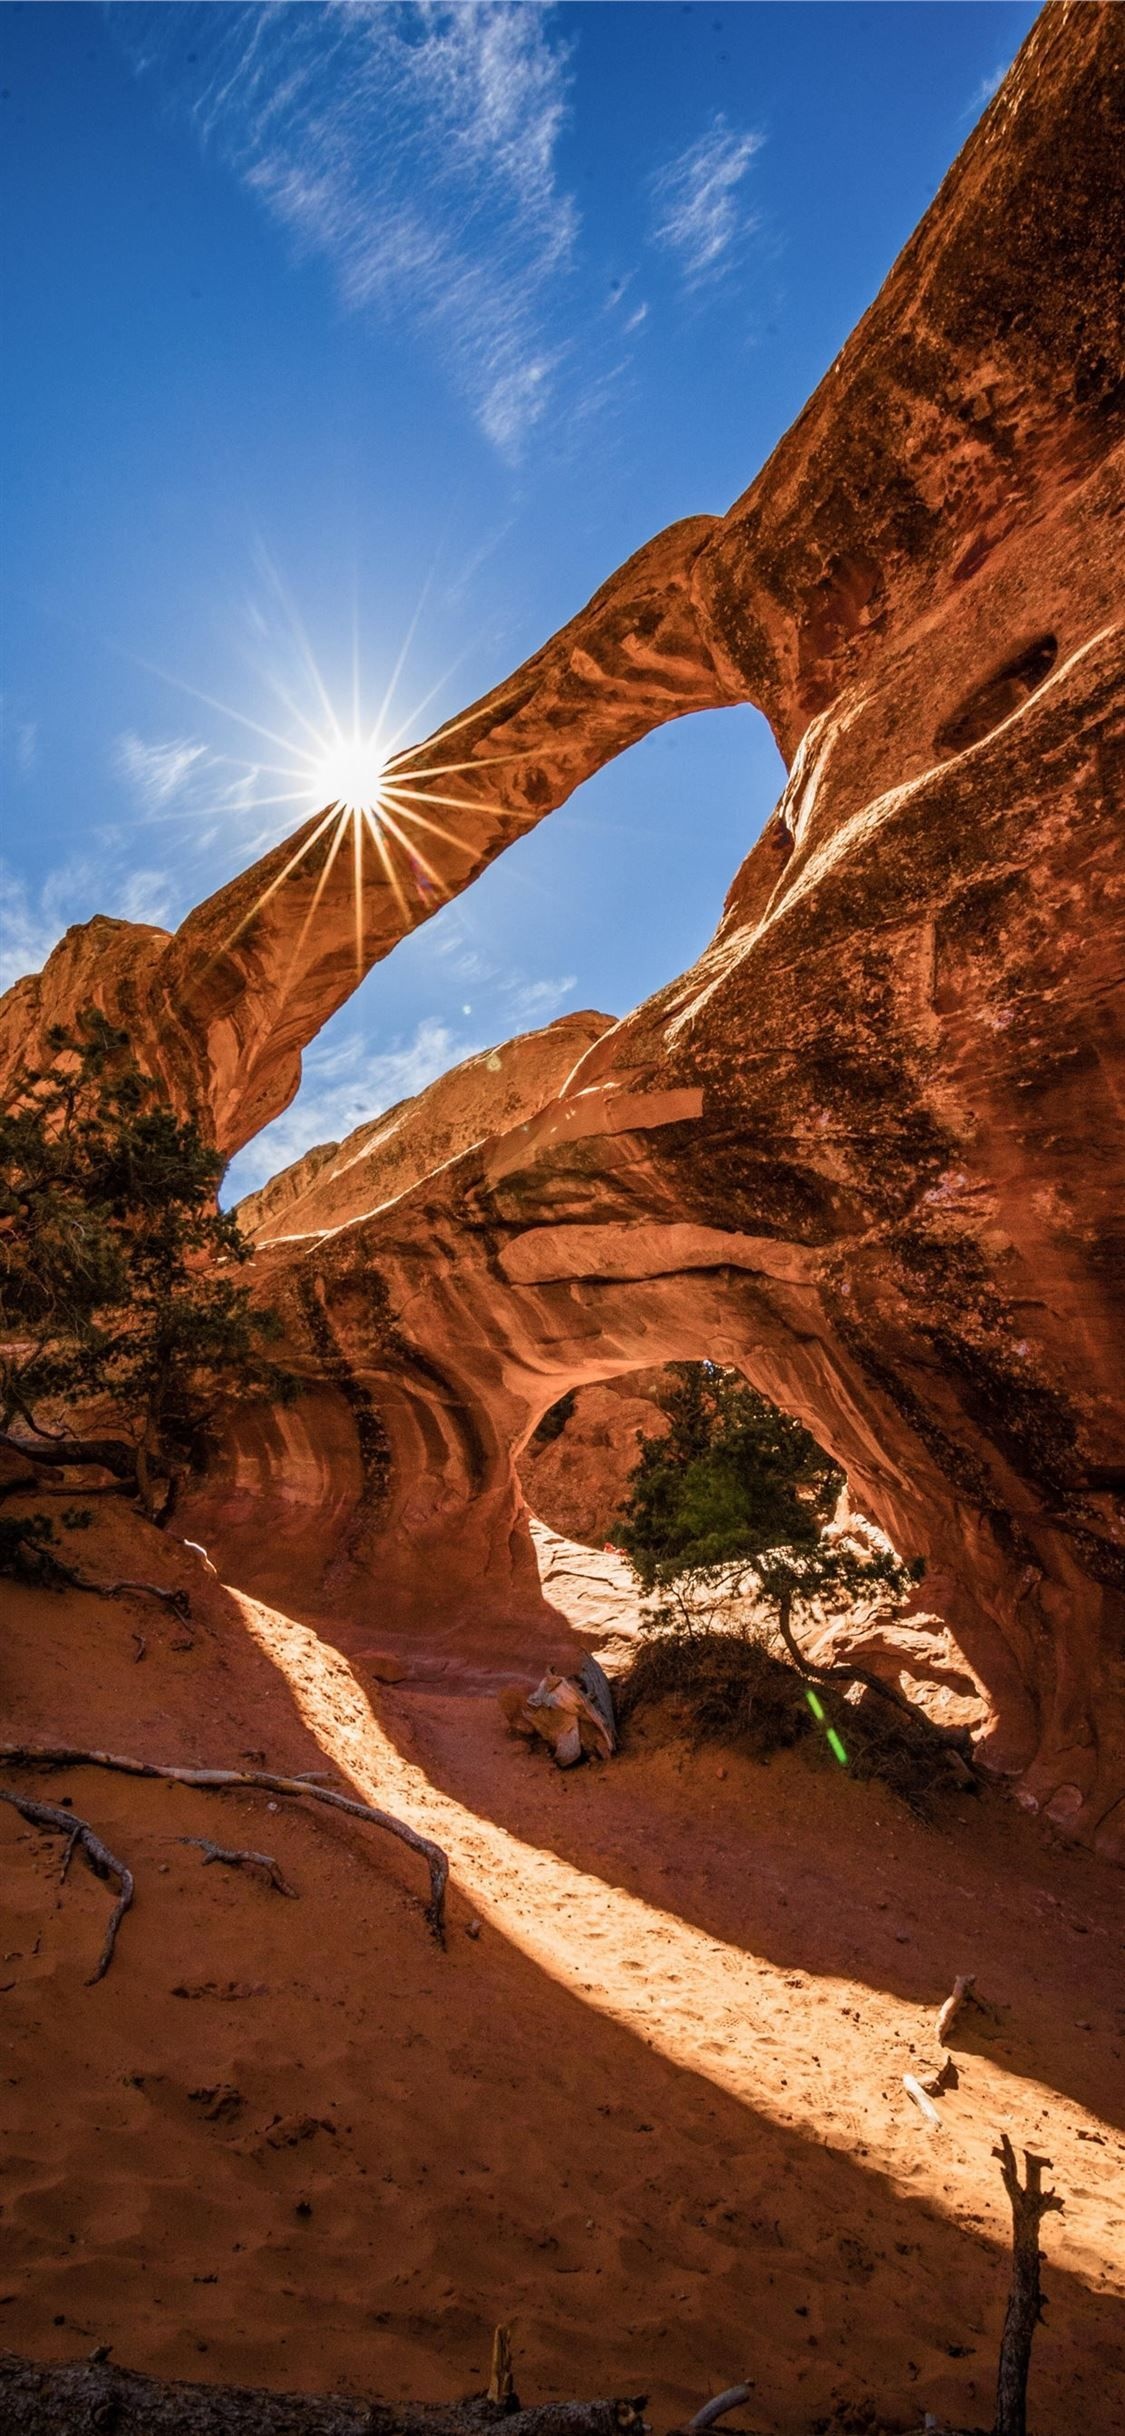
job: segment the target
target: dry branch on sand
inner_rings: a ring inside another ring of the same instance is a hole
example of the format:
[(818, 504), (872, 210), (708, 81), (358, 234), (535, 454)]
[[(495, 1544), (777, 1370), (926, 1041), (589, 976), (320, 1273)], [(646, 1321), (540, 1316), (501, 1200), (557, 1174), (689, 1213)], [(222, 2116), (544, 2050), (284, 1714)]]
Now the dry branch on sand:
[(61, 1834), (68, 1839), (60, 1881), (65, 1879), (75, 1847), (79, 1847), (93, 1874), (116, 1885), (118, 1897), (110, 1917), (98, 1962), (86, 1984), (95, 1985), (105, 1974), (112, 1959), (120, 1922), (134, 1900), (134, 1880), (131, 1872), (104, 1844), (89, 1824), (66, 1809), (42, 1803), (0, 1787), (0, 1799), (12, 1805), (27, 1822), (47, 1832)]
[(44, 2366), (0, 2354), (0, 2436), (72, 2436), (81, 2428), (113, 2430), (113, 2436), (475, 2436), (501, 2421), (508, 2436), (643, 2436), (643, 2400), (555, 2403), (507, 2412), (483, 2399), (446, 2407), (390, 2404), (153, 2379), (95, 2360), (60, 2366)]
[(177, 1839), (180, 1843), (201, 1849), (204, 1856), (204, 1866), (217, 1863), (232, 1867), (255, 1868), (263, 1872), (270, 1886), (283, 1895), (295, 1899), (297, 1892), (285, 1879), (279, 1865), (273, 1856), (250, 1849), (224, 1847), (207, 1838), (195, 1836), (185, 1836)]
[(438, 1942), (444, 1944), (444, 1914), (449, 1862), (443, 1848), (391, 1814), (303, 1778), (295, 1778), (261, 1770), (202, 1769), (158, 1764), (99, 1751), (62, 1746), (0, 1746), (0, 1766), (63, 1767), (94, 1766), (125, 1774), (179, 1783), (194, 1789), (219, 1792), (261, 1790), (283, 1798), (311, 1799), (378, 1827), (420, 1854), (429, 1869), (431, 1897), (425, 1912)]

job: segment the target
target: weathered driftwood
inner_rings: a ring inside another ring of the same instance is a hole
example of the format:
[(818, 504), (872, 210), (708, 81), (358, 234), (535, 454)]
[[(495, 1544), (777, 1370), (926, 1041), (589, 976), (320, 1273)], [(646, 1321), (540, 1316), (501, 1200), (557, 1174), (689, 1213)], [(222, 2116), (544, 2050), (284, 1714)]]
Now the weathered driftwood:
[(740, 2407), (752, 2398), (753, 2388), (749, 2384), (741, 2383), (726, 2389), (703, 2406), (686, 2425), (686, 2436), (699, 2436), (699, 2432), (706, 2430), (731, 2411)]
[(941, 2118), (918, 2078), (909, 2073), (903, 2075), (903, 2086), (930, 2126), (941, 2128)]
[(131, 1872), (106, 1846), (87, 1822), (66, 1809), (43, 1803), (0, 1787), (0, 1799), (12, 1805), (27, 1822), (47, 1832), (63, 1835), (68, 1840), (60, 1880), (65, 1880), (75, 1847), (80, 1848), (93, 1874), (116, 1885), (118, 1896), (110, 1917), (98, 1962), (86, 1984), (95, 1985), (105, 1974), (111, 1962), (120, 1923), (134, 1899), (134, 1880)]
[(7, 2354), (0, 2355), (0, 2436), (77, 2436), (78, 2430), (106, 2431), (108, 2436), (480, 2436), (481, 2430), (500, 2425), (508, 2436), (643, 2436), (643, 2402), (601, 2401), (550, 2404), (512, 2412), (482, 2399), (459, 2405), (426, 2407), (158, 2380), (117, 2368), (104, 2359), (44, 2367)]
[(973, 2001), (975, 1973), (956, 1976), (952, 1992), (942, 2005), (937, 2018), (936, 2031), (937, 2039), (942, 2046), (948, 2046), (950, 2033), (957, 2018), (966, 2003)]
[(207, 1838), (194, 1836), (185, 1836), (176, 1839), (181, 1843), (199, 1848), (204, 1854), (204, 1865), (218, 1863), (233, 1867), (255, 1868), (262, 1871), (271, 1887), (283, 1895), (295, 1899), (297, 1892), (286, 1880), (274, 1856), (248, 1849), (223, 1847)]
[(203, 1769), (153, 1763), (100, 1751), (62, 1746), (0, 1746), (0, 1766), (63, 1767), (96, 1766), (131, 1775), (175, 1782), (197, 1789), (223, 1792), (256, 1789), (282, 1797), (315, 1800), (382, 1829), (425, 1857), (430, 1875), (431, 1898), (426, 1915), (439, 1943), (444, 1943), (444, 1911), (449, 1859), (439, 1845), (387, 1812), (303, 1778), (289, 1777), (262, 1770)]
[(1000, 2163), (1003, 2181), (1012, 2209), (1012, 2279), (1000, 2350), (994, 2436), (1026, 2436), (1027, 2387), (1033, 2336), (1043, 2314), (1038, 2237), (1039, 2222), (1047, 2212), (1062, 2210), (1064, 2203), (1053, 2191), (1042, 2191), (1042, 2171), (1050, 2170), (1051, 2160), (1024, 2150), (1025, 2182), (1020, 2182), (1014, 2150), (1006, 2132), (992, 2152)]

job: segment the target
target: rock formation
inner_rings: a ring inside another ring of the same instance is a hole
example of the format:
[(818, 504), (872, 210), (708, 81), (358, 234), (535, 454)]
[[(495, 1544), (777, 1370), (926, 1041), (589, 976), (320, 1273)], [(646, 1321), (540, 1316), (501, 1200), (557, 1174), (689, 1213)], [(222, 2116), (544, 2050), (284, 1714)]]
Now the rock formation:
[(578, 1060), (613, 1025), (611, 1017), (586, 1010), (565, 1016), (547, 1026), (467, 1059), (418, 1094), (356, 1129), (342, 1144), (318, 1145), (238, 1205), (241, 1231), (258, 1246), (310, 1236), (374, 1212), (474, 1144), (529, 1119), (558, 1094)]
[(615, 1518), (628, 1495), (629, 1478), (638, 1456), (638, 1438), (664, 1434), (668, 1425), (657, 1399), (667, 1377), (661, 1368), (605, 1381), (576, 1390), (546, 1416), (525, 1447), (518, 1466), (519, 1481), (530, 1510), (553, 1531), (601, 1550), (612, 1537)]
[[(513, 1459), (564, 1390), (678, 1357), (724, 1359), (807, 1423), (848, 1471), (857, 1504), (928, 1565), (927, 1600), (950, 1624), (996, 1712), (991, 1754), (1056, 1821), (1110, 1848), (1125, 1843), (1123, 1434), (1119, 939), (1121, 718), (1118, 628), (1123, 256), (1121, 97), (1125, 19), (1114, 7), (1048, 7), (869, 313), (751, 489), (723, 519), (695, 518), (657, 537), (516, 677), (408, 757), (419, 801), (459, 761), (458, 843), (426, 837), (444, 886), (457, 887), (591, 771), (661, 720), (725, 701), (760, 705), (792, 767), (781, 803), (734, 882), (716, 938), (694, 969), (596, 1041), (550, 1104), (347, 1224), (338, 1192), (330, 1234), (263, 1253), (263, 1289), (282, 1302), (310, 1391), (292, 1411), (249, 1426), (205, 1495), (233, 1550), (240, 1532), (323, 1611), (377, 1603), (381, 1619), (517, 1622), (539, 1589)], [(355, 912), (331, 828), (311, 827), (165, 937), (132, 933), (127, 976), (105, 925), (68, 935), (38, 983), (20, 983), (5, 1007), (9, 1060), (47, 1018), (94, 995), (127, 1017), (156, 1070), (231, 1149), (284, 1103), (308, 1039), (355, 980)], [(364, 870), (358, 963), (372, 960), (413, 917), (386, 878)]]

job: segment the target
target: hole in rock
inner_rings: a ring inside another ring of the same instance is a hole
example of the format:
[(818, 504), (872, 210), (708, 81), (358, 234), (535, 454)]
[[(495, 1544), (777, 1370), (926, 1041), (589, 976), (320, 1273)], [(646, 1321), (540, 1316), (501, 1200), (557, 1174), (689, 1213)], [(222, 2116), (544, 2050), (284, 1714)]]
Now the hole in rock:
[(1041, 635), (975, 689), (936, 733), (935, 746), (940, 754), (954, 755), (982, 740), (1037, 690), (1049, 674), (1057, 658), (1058, 644), (1054, 634)]
[[(793, 1731), (779, 1731), (778, 1746), (806, 1731), (805, 1688), (795, 1695), (788, 1627), (812, 1665), (859, 1669), (869, 1691), (878, 1677), (900, 1701), (888, 1718), (877, 1695), (870, 1733), (911, 1734), (911, 1709), (942, 1729), (975, 1732), (988, 1714), (978, 1684), (940, 1617), (927, 1613), (914, 1593), (924, 1569), (851, 1503), (843, 1470), (804, 1425), (750, 1385), (738, 1370), (708, 1361), (680, 1361), (579, 1384), (554, 1403), (532, 1432), (517, 1463), (523, 1494), (535, 1519), (564, 1541), (599, 1551), (604, 1561), (552, 1548), (548, 1553), (552, 1594), (570, 1577), (598, 1599), (598, 1628), (616, 1636), (625, 1702), (684, 1695), (702, 1731), (743, 1729), (746, 1704), (778, 1702)], [(814, 1702), (812, 1710), (842, 1765), (848, 1757), (831, 1742), (832, 1717)], [(634, 1569), (632, 1590), (623, 1581), (620, 1558), (627, 1554)]]
[[(723, 1417), (719, 1400), (724, 1389), (775, 1422), (781, 1432), (795, 1432), (816, 1465), (833, 1474), (831, 1504), (847, 1512), (845, 1476), (809, 1433), (745, 1381), (740, 1372), (710, 1361), (676, 1361), (580, 1383), (563, 1394), (540, 1419), (518, 1459), (517, 1470), (527, 1504), (536, 1518), (562, 1537), (600, 1549), (616, 1544), (615, 1533), (631, 1494), (632, 1479), (647, 1441), (672, 1437), (677, 1459), (707, 1455), (718, 1435), (726, 1448), (732, 1413)], [(751, 1441), (730, 1440), (738, 1469), (751, 1473), (756, 1460)]]
[(525, 1499), (534, 1516), (562, 1537), (601, 1549), (613, 1540), (614, 1520), (628, 1495), (629, 1476), (639, 1457), (639, 1440), (664, 1434), (669, 1427), (659, 1399), (674, 1385), (675, 1372), (666, 1365), (580, 1385), (564, 1394), (542, 1417), (519, 1458), (517, 1468)]

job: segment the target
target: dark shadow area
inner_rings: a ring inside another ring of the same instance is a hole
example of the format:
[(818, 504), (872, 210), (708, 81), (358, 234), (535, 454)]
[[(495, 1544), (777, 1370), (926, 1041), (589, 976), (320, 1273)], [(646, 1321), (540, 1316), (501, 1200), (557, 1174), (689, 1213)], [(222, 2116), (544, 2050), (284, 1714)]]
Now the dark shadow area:
[[(479, 2380), (498, 2306), (513, 2322), (527, 2392), (650, 2389), (660, 2413), (683, 2410), (729, 2373), (754, 2376), (754, 2417), (779, 2430), (801, 2430), (848, 2402), (986, 2419), (1007, 2281), (1006, 2253), (975, 2225), (956, 2226), (876, 2172), (779, 2128), (650, 2049), (567, 1991), (490, 1929), (466, 1939), (464, 1898), (454, 1895), (451, 1949), (442, 1957), (424, 1936), (405, 1859), (311, 1813), (270, 1819), (270, 1840), (303, 1900), (284, 1907), (184, 1855), (180, 1835), (215, 1831), (216, 1803), (76, 1770), (64, 1784), (135, 1857), (142, 1893), (106, 1990), (83, 2000), (68, 1983), (94, 1894), (75, 1893), (83, 1917), (52, 1918), (38, 1963), (6, 1997), (14, 2076), (59, 2089), (34, 2160), (14, 2150), (9, 2229), (21, 2258), (5, 2336), (31, 2354), (64, 2357), (107, 2339), (123, 2361), (162, 2372), (449, 2397)], [(265, 1660), (249, 1650), (236, 1611), (217, 1593), (207, 1638), (177, 1672), (180, 1722), (160, 1728), (161, 1749), (186, 1738), (197, 1753), (253, 1713), (274, 1761), (312, 1766), (322, 1757)], [(1050, 2266), (1051, 2317), (1035, 2357), (1036, 2425), (1049, 2436), (1082, 2424), (1107, 2436), (1115, 2335), (1107, 2300)], [(132, 1659), (107, 1647), (98, 1727), (120, 1740), (115, 1678)], [(16, 1900), (38, 1914), (44, 1893), (17, 1883), (37, 1863), (5, 1820)], [(176, 1660), (152, 1654), (152, 1692), (162, 1708)], [(68, 2116), (85, 2136), (81, 2174), (65, 2151)], [(232, 2003), (203, 1992), (235, 1981), (247, 1992)], [(153, 1743), (156, 1715), (128, 1727)], [(57, 1732), (65, 1685), (49, 1705)]]
[(996, 2018), (964, 2016), (955, 2042), (1109, 2120), (1121, 2122), (1121, 2041), (1114, 1962), (1120, 1874), (1079, 1849), (1057, 1846), (996, 1787), (950, 1796), (932, 1821), (923, 1822), (881, 1784), (852, 1782), (814, 1742), (762, 1762), (713, 1745), (699, 1748), (638, 1731), (609, 1766), (592, 1763), (564, 1778), (543, 1751), (515, 1741), (484, 1684), (459, 1704), (452, 1685), (436, 1694), (407, 1684), (382, 1699), (384, 1721), (445, 1793), (529, 1843), (778, 1968), (854, 1982), (919, 2008), (919, 2036), (926, 2036), (959, 1971), (974, 1970)]

